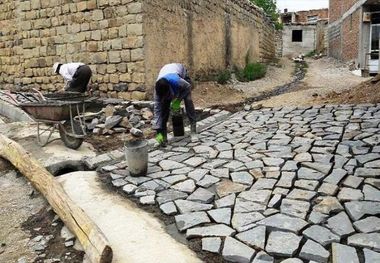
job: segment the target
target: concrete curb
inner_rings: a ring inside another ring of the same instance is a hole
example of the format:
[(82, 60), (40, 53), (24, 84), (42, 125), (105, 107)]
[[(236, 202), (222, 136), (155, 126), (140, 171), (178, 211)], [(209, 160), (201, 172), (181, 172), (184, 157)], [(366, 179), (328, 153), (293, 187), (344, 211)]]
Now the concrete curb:
[(9, 103), (2, 100), (0, 100), (0, 115), (1, 115), (9, 119), (14, 122), (34, 122), (34, 121), (29, 115), (19, 108)]

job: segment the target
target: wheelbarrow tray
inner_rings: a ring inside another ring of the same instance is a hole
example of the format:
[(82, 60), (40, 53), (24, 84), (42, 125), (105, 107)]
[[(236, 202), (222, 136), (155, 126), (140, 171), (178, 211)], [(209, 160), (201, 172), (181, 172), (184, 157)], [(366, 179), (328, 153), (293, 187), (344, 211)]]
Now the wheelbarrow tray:
[(65, 92), (63, 93), (49, 93), (44, 95), (44, 97), (48, 100), (52, 100), (69, 101), (83, 101), (87, 99), (88, 97), (89, 96), (82, 93), (76, 92)]
[(51, 101), (47, 100), (47, 101), (38, 102), (34, 103), (24, 103), (20, 105), (24, 111), (31, 115), (34, 119), (38, 120), (59, 121), (70, 120), (70, 107), (71, 109), (71, 116), (74, 117), (78, 115), (77, 107), (79, 107), (79, 112), (84, 103), (85, 102), (65, 101)]

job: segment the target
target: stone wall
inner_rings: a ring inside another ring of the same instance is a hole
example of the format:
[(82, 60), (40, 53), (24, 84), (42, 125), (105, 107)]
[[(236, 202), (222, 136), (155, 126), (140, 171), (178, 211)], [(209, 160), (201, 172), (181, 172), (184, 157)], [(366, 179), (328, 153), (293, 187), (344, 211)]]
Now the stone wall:
[(175, 61), (185, 64), (193, 76), (207, 75), (230, 66), (238, 66), (243, 67), (247, 58), (251, 61), (266, 61), (272, 59), (275, 53), (274, 36), (275, 31), (273, 26), (260, 10), (245, 0), (223, 1), (213, 0), (197, 1), (187, 0), (183, 1), (165, 0), (145, 0), (144, 5), (144, 11), (146, 15), (144, 19), (146, 66), (146, 78), (148, 86), (152, 86), (159, 70), (164, 64)]
[(54, 62), (74, 62), (79, 61), (89, 64), (93, 71), (92, 81), (103, 96), (116, 97), (127, 99), (144, 99), (146, 90), (150, 90), (159, 69), (164, 63), (176, 61), (186, 64), (195, 75), (226, 68), (231, 65), (243, 65), (247, 55), (250, 60), (265, 61), (274, 57), (274, 27), (260, 10), (245, 0), (224, 1), (212, 0), (202, 1), (142, 0), (138, 1), (128, 0), (98, 0), (78, 1), (56, 0), (2, 0), (0, 4), (0, 88), (25, 90), (36, 88), (45, 91), (54, 91), (63, 87), (62, 77), (53, 74), (51, 68)]
[(276, 51), (276, 58), (281, 58), (283, 55), (283, 34), (282, 30), (278, 30), (276, 33), (275, 37)]
[[(301, 54), (306, 54), (316, 49), (316, 25), (285, 25), (283, 31), (283, 56), (292, 57), (297, 56)], [(302, 30), (302, 42), (292, 42), (292, 30)]]
[(296, 23), (307, 23), (308, 21), (308, 17), (311, 16), (318, 16), (318, 19), (328, 19), (329, 15), (329, 11), (326, 7), (325, 9), (317, 9), (304, 11), (300, 11), (296, 12)]

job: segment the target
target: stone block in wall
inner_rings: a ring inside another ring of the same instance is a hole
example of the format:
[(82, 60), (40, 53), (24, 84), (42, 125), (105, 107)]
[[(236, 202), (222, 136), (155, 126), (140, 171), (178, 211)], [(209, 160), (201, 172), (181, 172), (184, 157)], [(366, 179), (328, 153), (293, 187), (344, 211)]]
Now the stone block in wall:
[(121, 52), (121, 58), (123, 62), (130, 62), (131, 60), (131, 51), (127, 49), (123, 49)]
[(123, 44), (123, 48), (142, 48), (144, 43), (144, 41), (143, 36), (129, 36), (124, 40)]
[(127, 27), (127, 34), (130, 35), (142, 35), (143, 33), (143, 29), (142, 24), (128, 24)]
[(80, 29), (82, 32), (85, 31), (89, 31), (90, 29), (90, 23), (88, 23), (84, 22), (86, 23), (81, 23), (80, 28)]
[(144, 83), (145, 81), (145, 75), (144, 73), (140, 73), (134, 72), (136, 73), (132, 73), (132, 81), (138, 83)]
[(145, 100), (146, 96), (146, 93), (145, 92), (133, 91), (132, 94), (131, 99), (134, 100)]
[(96, 41), (100, 41), (101, 39), (101, 31), (99, 30), (95, 30), (97, 31), (92, 31), (91, 34), (91, 39)]
[(96, 21), (99, 21), (104, 19), (103, 11), (99, 9), (95, 10), (92, 13), (92, 19)]
[(33, 70), (30, 68), (26, 69), (25, 70), (25, 76), (28, 77), (32, 77), (33, 75)]
[(92, 54), (91, 58), (91, 62), (97, 64), (107, 63), (108, 59), (108, 57), (107, 52), (98, 52), (94, 54)]
[(117, 72), (122, 73), (126, 73), (127, 71), (127, 64), (125, 63), (118, 63), (117, 65), (116, 63), (116, 68)]
[(110, 82), (114, 84), (120, 83), (119, 82), (119, 74), (111, 74), (110, 77)]
[(144, 61), (136, 61), (138, 62), (129, 63), (127, 64), (128, 70), (128, 72), (132, 73), (133, 72), (138, 72), (142, 73), (145, 72), (145, 65)]
[(78, 12), (81, 12), (87, 10), (87, 1), (82, 1), (77, 3), (77, 8)]
[(128, 5), (128, 11), (130, 14), (134, 14), (141, 13), (142, 11), (142, 3), (140, 2), (133, 2), (129, 4)]
[(121, 50), (123, 48), (122, 45), (122, 39), (115, 39), (111, 40), (111, 48), (114, 50)]
[(109, 62), (112, 63), (117, 63), (121, 62), (121, 58), (120, 51), (110, 51), (108, 52)]
[(125, 82), (131, 82), (132, 80), (131, 74), (130, 73), (126, 73), (124, 74), (120, 74), (120, 81)]
[(142, 60), (144, 59), (144, 49), (142, 48), (139, 48), (131, 50), (131, 60), (132, 62)]
[(128, 91), (128, 83), (119, 83), (113, 86), (113, 90), (117, 91), (118, 92), (124, 92)]
[(95, 41), (91, 41), (93, 42), (88, 42), (87, 45), (87, 51), (91, 52), (95, 52), (98, 51), (98, 43)]
[(121, 37), (126, 37), (127, 35), (127, 25), (121, 25), (118, 29), (118, 36)]
[(69, 24), (68, 27), (68, 33), (76, 33), (80, 32), (80, 26), (82, 25), (78, 24)]
[(23, 1), (25, 2), (20, 2), (19, 5), (20, 10), (23, 11), (27, 11), (31, 10), (31, 5), (30, 1)]
[(116, 70), (116, 65), (114, 64), (109, 64), (107, 65), (106, 66), (106, 72), (109, 73), (114, 73), (118, 70)]
[(131, 100), (131, 97), (132, 93), (130, 92), (118, 92), (118, 98), (121, 99), (127, 100)]
[(40, 0), (31, 0), (31, 9), (35, 9), (33, 10), (39, 9), (41, 8), (41, 4)]

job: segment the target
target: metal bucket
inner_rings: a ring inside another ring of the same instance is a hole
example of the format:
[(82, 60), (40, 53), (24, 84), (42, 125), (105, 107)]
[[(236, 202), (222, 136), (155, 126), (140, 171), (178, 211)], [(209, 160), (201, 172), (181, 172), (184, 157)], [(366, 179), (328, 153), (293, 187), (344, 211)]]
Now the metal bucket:
[(172, 119), (173, 133), (174, 137), (181, 137), (185, 135), (184, 124), (183, 120), (183, 116), (180, 112), (179, 114), (174, 114), (172, 115)]
[(131, 176), (144, 176), (147, 174), (148, 164), (148, 144), (146, 140), (138, 140), (136, 141), (129, 141), (125, 143), (125, 153), (129, 171)]

